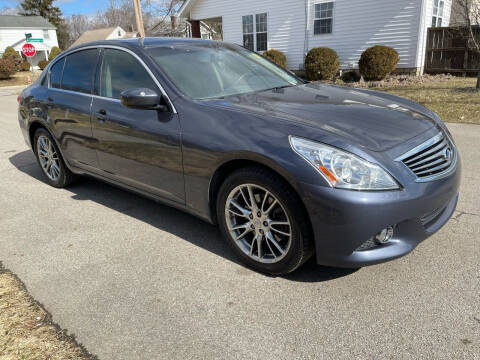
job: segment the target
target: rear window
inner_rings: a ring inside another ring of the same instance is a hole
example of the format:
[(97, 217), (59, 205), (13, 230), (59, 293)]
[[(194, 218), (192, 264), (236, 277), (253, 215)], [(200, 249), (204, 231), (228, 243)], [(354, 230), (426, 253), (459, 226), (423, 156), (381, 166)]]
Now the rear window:
[(56, 62), (52, 67), (50, 71), (50, 87), (55, 88), (60, 88), (61, 86), (62, 71), (63, 69), (65, 58), (62, 58), (62, 59)]
[(92, 92), (93, 78), (98, 58), (98, 49), (89, 49), (76, 52), (66, 57), (66, 62), (64, 67), (63, 76), (61, 83), (61, 88), (67, 90), (90, 94)]

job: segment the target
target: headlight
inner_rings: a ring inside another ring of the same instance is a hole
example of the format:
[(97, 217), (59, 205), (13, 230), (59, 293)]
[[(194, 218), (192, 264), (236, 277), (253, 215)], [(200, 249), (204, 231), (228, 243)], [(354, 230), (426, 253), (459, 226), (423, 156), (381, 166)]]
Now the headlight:
[(399, 185), (387, 172), (377, 165), (372, 163), (352, 154), (324, 144), (304, 139), (291, 136), (290, 141), (292, 149), (296, 152), (320, 172), (330, 185), (337, 188), (360, 190), (381, 190), (398, 189)]

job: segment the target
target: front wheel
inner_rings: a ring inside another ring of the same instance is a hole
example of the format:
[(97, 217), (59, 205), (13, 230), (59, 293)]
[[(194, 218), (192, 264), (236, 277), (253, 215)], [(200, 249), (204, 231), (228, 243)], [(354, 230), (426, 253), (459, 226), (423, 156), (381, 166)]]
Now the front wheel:
[(232, 173), (221, 186), (217, 202), (217, 216), (221, 231), (235, 252), (244, 262), (255, 270), (275, 275), (280, 275), (292, 272), (308, 260), (313, 253), (306, 213), (297, 196), (283, 180), (273, 173), (263, 168), (245, 168)]

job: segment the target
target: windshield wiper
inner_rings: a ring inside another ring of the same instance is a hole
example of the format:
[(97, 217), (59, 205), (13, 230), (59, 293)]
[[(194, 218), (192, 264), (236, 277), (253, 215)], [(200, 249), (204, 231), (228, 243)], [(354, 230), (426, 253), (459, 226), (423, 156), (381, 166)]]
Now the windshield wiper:
[(264, 91), (279, 90), (284, 88), (298, 86), (293, 84), (289, 84), (287, 85), (280, 86), (269, 88), (264, 90), (260, 90), (260, 91)]

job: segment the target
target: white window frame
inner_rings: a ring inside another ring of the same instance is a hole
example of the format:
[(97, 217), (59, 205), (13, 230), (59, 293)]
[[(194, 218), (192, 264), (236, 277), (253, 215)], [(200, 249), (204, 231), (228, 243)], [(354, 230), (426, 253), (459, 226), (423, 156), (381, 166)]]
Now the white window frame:
[[(253, 35), (253, 47), (252, 51), (262, 53), (267, 50), (269, 49), (269, 13), (266, 11), (262, 11), (264, 12), (259, 12), (252, 14), (243, 15), (241, 24), (242, 28), (242, 45), (244, 45), (244, 35)], [(264, 50), (257, 50), (257, 34), (266, 34), (267, 40), (266, 49)], [(257, 31), (257, 15), (262, 15), (265, 14), (266, 16), (266, 30), (264, 31)], [(247, 16), (251, 16), (252, 18), (253, 29), (251, 30), (254, 32), (244, 32), (243, 19), (243, 18)]]
[[(247, 15), (243, 15), (242, 18), (242, 44), (245, 48), (245, 42), (244, 37), (247, 35), (252, 35), (252, 39), (253, 49), (250, 50), (254, 51), (255, 49), (255, 16), (251, 14)], [(252, 23), (251, 24), (252, 28), (251, 32), (245, 32), (244, 19), (244, 18), (249, 17), (253, 18), (252, 19)]]
[(43, 29), (43, 38), (46, 39), (50, 39), (50, 37), (49, 30), (47, 29)]
[[(445, 2), (444, 0), (437, 0), (433, 0), (432, 5), (432, 21), (431, 26), (434, 27), (441, 27), (444, 23)], [(435, 6), (435, 1), (437, 1), (437, 6)]]
[[(335, 4), (335, 0), (321, 0), (323, 1), (318, 1), (313, 4), (313, 35), (316, 36), (322, 36), (329, 35), (333, 34), (334, 26), (334, 20)], [(315, 22), (318, 21), (324, 20), (328, 20), (329, 18), (331, 21), (331, 31), (327, 33), (320, 33), (316, 34), (315, 31)], [(331, 17), (317, 17), (316, 7), (321, 4), (325, 4), (326, 3), (332, 3), (332, 12)]]

